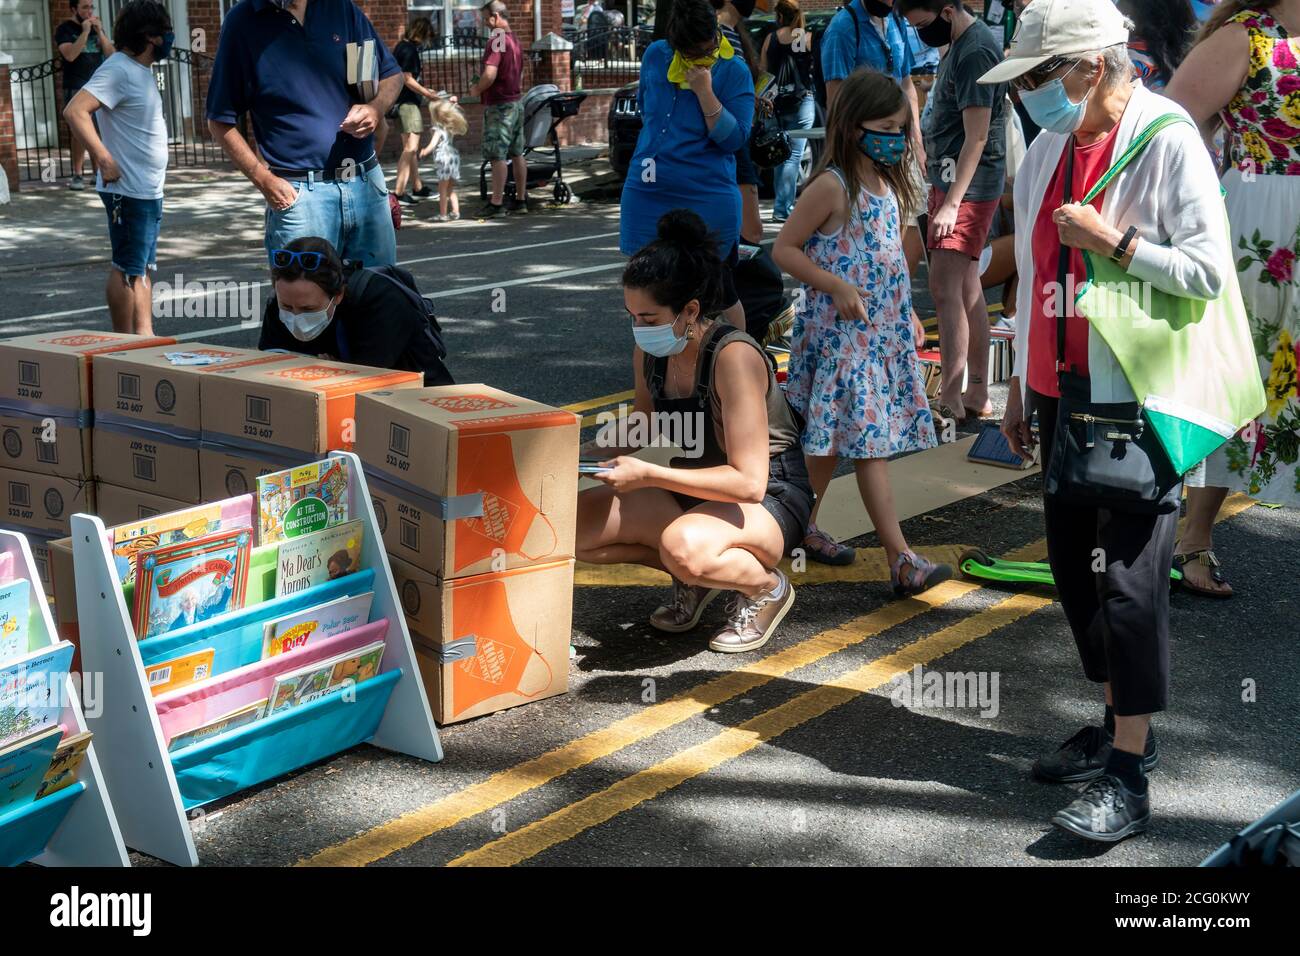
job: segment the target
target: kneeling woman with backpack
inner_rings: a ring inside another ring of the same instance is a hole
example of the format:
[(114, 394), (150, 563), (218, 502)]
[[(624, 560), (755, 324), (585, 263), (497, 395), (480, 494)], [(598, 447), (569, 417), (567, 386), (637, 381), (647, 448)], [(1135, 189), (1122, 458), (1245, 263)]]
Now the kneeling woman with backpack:
[[(591, 563), (635, 563), (667, 571), (673, 578), (673, 600), (653, 613), (649, 622), (659, 630), (677, 633), (695, 628), (706, 606), (723, 591), (732, 591), (726, 625), (711, 639), (710, 648), (721, 652), (747, 652), (764, 646), (794, 601), (793, 587), (777, 566), (784, 554), (802, 540), (813, 498), (801, 452), (799, 416), (788, 404), (758, 343), (719, 318), (722, 263), (704, 223), (694, 212), (676, 210), (658, 220), (658, 238), (632, 257), (623, 275), (626, 307), (633, 319), (636, 416), (682, 437), (683, 455), (664, 466), (625, 456), (606, 461), (594, 476), (605, 485), (579, 494), (577, 557)], [(650, 432), (649, 425), (629, 425), (625, 433)]]
[(263, 350), (281, 349), (372, 367), (424, 372), (424, 385), (455, 384), (443, 361), (447, 354), (430, 303), (420, 294), (409, 272), (394, 266), (370, 268), (341, 260), (333, 246), (321, 237), (302, 237), (271, 253), (273, 297), (267, 302), (258, 347)]

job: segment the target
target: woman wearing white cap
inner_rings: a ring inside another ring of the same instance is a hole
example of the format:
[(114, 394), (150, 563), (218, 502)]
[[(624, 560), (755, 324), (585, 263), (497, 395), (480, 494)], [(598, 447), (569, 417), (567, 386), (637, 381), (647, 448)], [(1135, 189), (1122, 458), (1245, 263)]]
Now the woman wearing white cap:
[[(1180, 120), (1160, 130), (1090, 205), (1077, 203), (1156, 119), (1171, 113), (1187, 118), (1180, 106), (1135, 84), (1127, 49), (1130, 25), (1111, 0), (1036, 0), (1026, 7), (1007, 59), (980, 78), (983, 83), (1011, 82), (1042, 133), (1032, 142), (1014, 183), (1016, 254), (1019, 277), (1016, 362), (1003, 429), (1014, 451), (1025, 454), (1032, 441), (1029, 418), (1037, 410), (1046, 475), (1049, 471), (1062, 388), (1080, 388), (1090, 402), (1122, 404), (1137, 417), (1136, 399), (1114, 355), (1077, 308), (1056, 309), (1058, 300), (1073, 304), (1075, 288), (1086, 280), (1082, 250), (1112, 259), (1136, 281), (1172, 295), (1208, 300), (1219, 296), (1232, 261), (1214, 167), (1194, 125)], [(1034, 764), (1035, 776), (1051, 782), (1092, 781), (1082, 795), (1053, 818), (1055, 825), (1087, 839), (1111, 843), (1145, 829), (1151, 819), (1146, 773), (1158, 760), (1149, 718), (1167, 706), (1169, 679), (1168, 586), (1177, 522), (1177, 491), (1172, 488), (1165, 513), (1068, 505), (1049, 494), (1044, 504), (1049, 560), (1087, 678), (1104, 686), (1106, 704), (1102, 726), (1088, 726)], [(1056, 313), (1065, 312), (1064, 362), (1059, 362)]]

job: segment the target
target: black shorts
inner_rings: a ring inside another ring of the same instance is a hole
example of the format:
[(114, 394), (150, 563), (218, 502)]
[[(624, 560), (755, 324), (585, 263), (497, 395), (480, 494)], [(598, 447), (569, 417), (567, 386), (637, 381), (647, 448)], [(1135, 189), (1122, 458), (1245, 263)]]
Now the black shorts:
[[(768, 486), (761, 505), (773, 516), (781, 530), (784, 541), (784, 553), (788, 555), (794, 549), (802, 544), (811, 516), (814, 499), (801, 446), (795, 445), (781, 455), (770, 460)], [(684, 512), (703, 504), (707, 500), (676, 492), (671, 493)]]
[(729, 254), (723, 261), (721, 275), (720, 300), (719, 307), (724, 310), (729, 308), (739, 302), (739, 296), (734, 279), (734, 270), (739, 263), (738, 242), (732, 248)]

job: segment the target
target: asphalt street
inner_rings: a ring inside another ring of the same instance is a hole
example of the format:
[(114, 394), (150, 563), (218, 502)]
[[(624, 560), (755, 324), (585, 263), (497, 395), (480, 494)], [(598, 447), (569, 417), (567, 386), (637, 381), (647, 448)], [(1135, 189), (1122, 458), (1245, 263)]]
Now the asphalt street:
[[(1218, 529), (1216, 546), (1238, 595), (1220, 603), (1175, 593), (1172, 611), (1173, 694), (1170, 709), (1154, 721), (1163, 761), (1152, 777), (1155, 822), (1150, 833), (1109, 848), (1080, 843), (1047, 824), (1073, 790), (1036, 783), (1028, 774), (1032, 760), (1101, 715), (1100, 690), (1083, 679), (1069, 631), (1051, 591), (953, 581), (918, 599), (897, 602), (862, 564), (816, 580), (793, 577), (798, 602), (775, 638), (760, 654), (725, 656), (706, 650), (707, 625), (719, 622), (720, 601), (698, 633), (666, 638), (645, 623), (662, 592), (608, 575), (577, 587), (569, 694), (441, 730), (446, 760), (435, 766), (364, 746), (198, 813), (192, 824), (201, 861), (228, 865), (341, 864), (399, 865), (796, 864), (1195, 865), (1238, 829), (1299, 788), (1296, 565), (1300, 562), (1300, 513), (1234, 500)], [(399, 234), (399, 259), (437, 301), (455, 375), (591, 414), (631, 388), (630, 339), (619, 286), (618, 209), (608, 190), (588, 189), (588, 201), (491, 222), (431, 223), (428, 201)], [(0, 208), (0, 335), (106, 326), (104, 213), (95, 194), (41, 189)], [(265, 278), (260, 195), (229, 175), (187, 172), (171, 180), (159, 253), (159, 281), (262, 283)], [(1034, 475), (909, 519), (903, 530), (917, 549), (977, 546), (992, 554), (1043, 555), (1040, 480)], [(896, 706), (890, 695), (917, 666), (946, 675), (972, 674), (991, 691), (983, 706)], [(260, 304), (250, 324), (207, 299), (186, 314), (158, 317), (156, 331), (197, 341), (254, 346)], [(878, 543), (870, 533), (851, 540), (867, 559)], [(923, 276), (916, 281), (922, 313), (928, 309)]]

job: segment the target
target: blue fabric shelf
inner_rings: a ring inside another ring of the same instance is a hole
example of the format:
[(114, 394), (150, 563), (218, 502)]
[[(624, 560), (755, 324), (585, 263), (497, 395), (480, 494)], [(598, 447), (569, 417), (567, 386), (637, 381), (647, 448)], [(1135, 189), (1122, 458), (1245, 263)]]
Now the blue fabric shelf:
[(79, 781), (45, 798), (26, 802), (0, 815), (0, 866), (11, 867), (29, 861), (42, 853), (72, 806), (74, 800), (86, 790), (86, 783)]
[(184, 807), (186, 811), (293, 771), (369, 740), (376, 732), (393, 689), (403, 673), (396, 668), (356, 685), (352, 696), (337, 692), (175, 752), (170, 758)]

